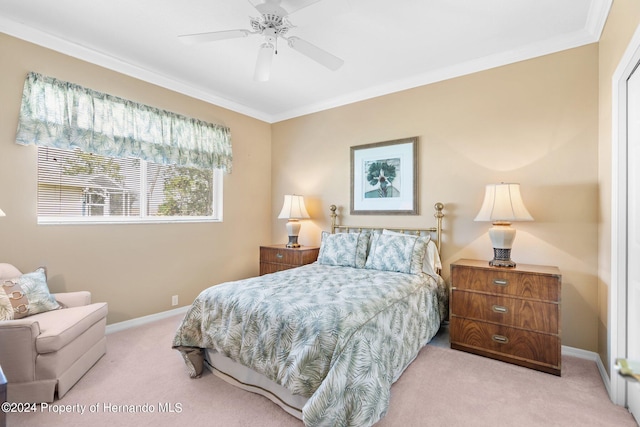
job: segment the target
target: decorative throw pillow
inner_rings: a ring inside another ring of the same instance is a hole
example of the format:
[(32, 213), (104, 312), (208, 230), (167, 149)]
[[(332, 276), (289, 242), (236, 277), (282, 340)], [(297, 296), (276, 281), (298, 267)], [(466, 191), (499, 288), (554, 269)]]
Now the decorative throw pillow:
[[(438, 272), (442, 270), (442, 264), (440, 258), (439, 252), (436, 245), (433, 241), (430, 236), (425, 236), (429, 238), (423, 264), (423, 272), (429, 275), (434, 276), (439, 276)], [(409, 237), (416, 237), (408, 234), (401, 233), (386, 229), (384, 229), (383, 234), (397, 235)]]
[(431, 238), (428, 244), (423, 265), (423, 271), (428, 274), (432, 276), (439, 276), (438, 272), (442, 271), (442, 265), (438, 249), (436, 244)]
[(25, 274), (13, 279), (4, 279), (0, 280), (0, 320), (11, 320), (18, 319), (39, 313), (54, 310), (62, 308), (51, 294), (47, 285), (45, 268), (41, 267), (32, 272)]
[(365, 265), (369, 240), (369, 233), (343, 233), (331, 234), (327, 232), (323, 232), (321, 245), (318, 257), (318, 263), (326, 265), (343, 266), (358, 268), (363, 268)]
[(428, 242), (430, 241), (430, 237), (384, 234), (374, 234), (371, 239), (371, 246), (366, 263), (365, 268), (387, 271), (392, 271), (413, 274), (420, 274), (422, 271), (424, 259)]

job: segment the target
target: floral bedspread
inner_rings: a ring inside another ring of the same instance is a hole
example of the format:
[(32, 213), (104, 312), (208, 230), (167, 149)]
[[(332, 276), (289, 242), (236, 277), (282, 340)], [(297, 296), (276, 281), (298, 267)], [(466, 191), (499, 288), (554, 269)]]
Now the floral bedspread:
[(203, 348), (210, 348), (262, 374), (296, 394), (310, 398), (302, 409), (305, 426), (370, 426), (385, 416), (389, 403), (391, 386), (414, 359), (420, 350), (437, 332), (447, 307), (447, 292), (444, 282), (428, 276), (314, 264), (253, 278), (216, 285), (205, 290), (197, 297), (177, 330), (173, 344), (183, 355), (191, 376), (198, 377), (202, 371)]

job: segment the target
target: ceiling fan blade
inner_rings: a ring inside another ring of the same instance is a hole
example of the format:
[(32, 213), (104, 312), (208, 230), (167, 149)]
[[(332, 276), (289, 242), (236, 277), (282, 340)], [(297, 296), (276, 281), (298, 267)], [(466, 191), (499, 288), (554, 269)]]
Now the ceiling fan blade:
[(282, 12), (283, 8), (286, 13), (283, 15), (291, 14), (321, 0), (248, 0), (261, 14)]
[(273, 58), (275, 48), (273, 44), (269, 42), (264, 42), (260, 47), (256, 64), (254, 75), (254, 80), (259, 81), (268, 81), (270, 76), (271, 65)]
[(331, 70), (335, 71), (341, 67), (344, 63), (343, 60), (304, 40), (294, 36), (293, 36), (286, 39), (291, 48), (303, 54)]
[(195, 34), (179, 35), (180, 40), (187, 44), (195, 44), (214, 41), (237, 38), (245, 37), (252, 33), (251, 31), (239, 29), (237, 30), (232, 30), (212, 32), (200, 33)]

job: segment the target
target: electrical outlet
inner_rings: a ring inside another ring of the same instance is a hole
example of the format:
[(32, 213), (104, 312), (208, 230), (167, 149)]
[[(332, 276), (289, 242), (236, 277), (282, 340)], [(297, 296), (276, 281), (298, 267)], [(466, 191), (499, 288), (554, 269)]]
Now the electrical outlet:
[(178, 305), (179, 301), (178, 303), (178, 295), (173, 295), (171, 301), (172, 306), (174, 306)]

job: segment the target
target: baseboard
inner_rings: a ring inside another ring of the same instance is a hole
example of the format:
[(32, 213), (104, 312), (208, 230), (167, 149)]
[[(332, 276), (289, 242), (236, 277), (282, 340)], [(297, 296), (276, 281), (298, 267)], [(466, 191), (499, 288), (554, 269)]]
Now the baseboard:
[(571, 347), (566, 346), (562, 346), (562, 355), (572, 356), (593, 361), (596, 363), (599, 372), (604, 385), (606, 389), (609, 396), (611, 397), (611, 389), (610, 378), (602, 361), (598, 353), (593, 352)]
[(106, 334), (117, 332), (131, 328), (143, 325), (173, 316), (186, 313), (190, 306), (182, 307), (166, 311), (129, 320), (112, 324), (106, 326)]

